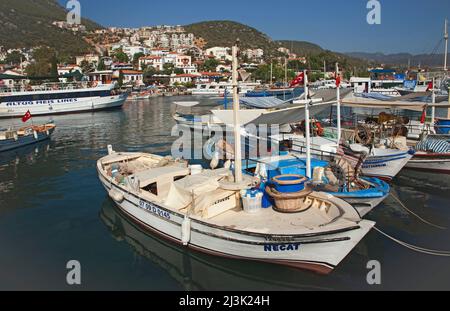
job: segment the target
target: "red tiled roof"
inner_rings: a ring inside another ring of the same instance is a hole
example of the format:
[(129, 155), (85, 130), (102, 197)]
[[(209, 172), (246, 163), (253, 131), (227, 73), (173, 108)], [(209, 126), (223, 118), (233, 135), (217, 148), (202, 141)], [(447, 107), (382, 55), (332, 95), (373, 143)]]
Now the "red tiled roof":
[(143, 72), (142, 71), (130, 70), (122, 70), (122, 73), (125, 75), (130, 75), (143, 74)]
[(198, 75), (192, 74), (179, 74), (175, 76), (177, 77), (181, 77), (179, 78), (183, 77), (187, 77), (194, 78), (198, 77)]

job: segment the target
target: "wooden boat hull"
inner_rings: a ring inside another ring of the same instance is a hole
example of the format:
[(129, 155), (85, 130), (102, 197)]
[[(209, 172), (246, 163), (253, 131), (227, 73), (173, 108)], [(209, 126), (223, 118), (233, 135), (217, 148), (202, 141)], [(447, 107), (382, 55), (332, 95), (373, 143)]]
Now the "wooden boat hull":
[(4, 140), (0, 140), (0, 152), (8, 151), (26, 146), (38, 143), (43, 141), (49, 139), (53, 133), (55, 129), (56, 128), (50, 128), (48, 131), (44, 132), (39, 132), (37, 133), (37, 137), (36, 139), (34, 135), (23, 136), (19, 136), (19, 137), (17, 141), (13, 139)]
[(438, 173), (443, 174), (450, 174), (450, 154), (446, 154), (426, 153), (419, 152), (410, 160), (406, 166), (407, 169)]
[(405, 166), (406, 166), (413, 156), (413, 155), (407, 152), (398, 152), (400, 153), (389, 155), (372, 155), (367, 158), (363, 164), (362, 168), (362, 172), (364, 176), (373, 177), (389, 182), (393, 180)]
[[(277, 236), (266, 233), (252, 233), (218, 226), (195, 219), (191, 219), (191, 233), (189, 245), (184, 246), (193, 250), (212, 255), (221, 257), (245, 260), (260, 261), (314, 271), (323, 274), (329, 273), (340, 263), (374, 226), (374, 222), (363, 220), (343, 230), (301, 235)], [(114, 191), (124, 197), (120, 202), (114, 201), (119, 209), (132, 220), (148, 232), (159, 236), (182, 246), (182, 226), (185, 216), (141, 197), (138, 193), (131, 192), (111, 181), (107, 176), (102, 173), (100, 164), (97, 165), (100, 180), (107, 192)], [(342, 202), (336, 198), (329, 196), (330, 201)]]

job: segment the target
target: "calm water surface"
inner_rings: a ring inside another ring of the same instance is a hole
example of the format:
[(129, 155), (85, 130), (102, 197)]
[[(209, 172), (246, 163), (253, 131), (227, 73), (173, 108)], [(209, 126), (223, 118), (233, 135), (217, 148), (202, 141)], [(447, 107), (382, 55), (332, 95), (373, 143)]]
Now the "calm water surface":
[[(127, 103), (122, 110), (52, 117), (58, 128), (50, 142), (0, 155), (0, 290), (20, 289), (57, 290), (297, 290), (359, 290), (450, 289), (450, 258), (440, 258), (416, 253), (401, 247), (372, 231), (330, 276), (320, 276), (307, 272), (265, 264), (222, 259), (194, 253), (148, 235), (138, 229), (117, 211), (98, 180), (95, 167), (96, 161), (106, 154), (106, 145), (112, 144), (115, 150), (132, 151), (143, 151), (168, 155), (175, 137), (169, 137), (174, 123), (171, 116), (175, 109), (171, 104), (177, 98), (158, 98), (147, 101)], [(393, 192), (412, 210), (431, 222), (450, 228), (450, 178), (405, 171), (394, 181)], [(398, 238), (423, 247), (450, 251), (450, 231), (433, 228), (417, 220), (402, 209), (392, 198), (388, 199), (366, 218), (377, 221), (377, 227)], [(70, 288), (66, 283), (66, 263), (74, 259), (80, 261), (82, 266), (82, 286)], [(366, 281), (368, 260), (379, 260), (382, 265), (382, 286), (370, 287)], [(7, 127), (12, 121), (2, 120), (0, 127)], [(34, 118), (36, 123), (49, 121), (45, 118)]]

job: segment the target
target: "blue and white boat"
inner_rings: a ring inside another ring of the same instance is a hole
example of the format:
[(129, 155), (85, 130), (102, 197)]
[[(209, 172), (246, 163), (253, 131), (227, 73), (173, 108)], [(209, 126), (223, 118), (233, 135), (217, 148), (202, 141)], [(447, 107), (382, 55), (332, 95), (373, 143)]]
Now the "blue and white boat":
[[(322, 174), (315, 174), (311, 184), (314, 190), (328, 193), (345, 201), (353, 206), (362, 218), (377, 206), (389, 195), (390, 187), (387, 183), (377, 178), (363, 177), (361, 178), (357, 177), (352, 180), (341, 180), (345, 178), (337, 176), (337, 183), (332, 183), (327, 174), (323, 174), (324, 169), (331, 168), (330, 162), (312, 158), (311, 161), (311, 168), (314, 172), (318, 172), (322, 171)], [(274, 177), (285, 175), (299, 175), (306, 176), (306, 158), (290, 153), (282, 153), (280, 156), (270, 157), (253, 160), (245, 160), (243, 166), (244, 172), (250, 175), (258, 176), (265, 180), (262, 185), (263, 190), (268, 182), (269, 184)], [(338, 170), (345, 171), (343, 166), (339, 165)], [(345, 176), (351, 172), (346, 172), (340, 174)]]
[(6, 130), (0, 131), (0, 152), (8, 151), (11, 150), (41, 142), (50, 138), (54, 131), (56, 127), (54, 124), (46, 124), (41, 126), (32, 126), (20, 129), (16, 131), (10, 131)]
[(13, 89), (9, 88), (4, 88), (0, 89), (0, 118), (18, 117), (24, 115), (28, 110), (34, 116), (60, 114), (91, 111), (122, 107), (129, 94), (119, 94), (115, 89), (115, 84), (107, 84), (91, 85), (85, 81), (80, 83), (66, 83), (68, 84), (56, 83), (44, 84), (37, 86), (27, 86)]

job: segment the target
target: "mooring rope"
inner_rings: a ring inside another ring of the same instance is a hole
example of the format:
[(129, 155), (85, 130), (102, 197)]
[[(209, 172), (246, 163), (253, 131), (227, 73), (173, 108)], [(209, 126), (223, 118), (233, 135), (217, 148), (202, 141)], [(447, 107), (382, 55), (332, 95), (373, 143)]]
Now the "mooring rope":
[(403, 208), (409, 213), (414, 216), (418, 219), (424, 223), (441, 230), (447, 230), (448, 228), (437, 225), (430, 222), (424, 219), (406, 207), (398, 197), (397, 197), (391, 192), (390, 194), (400, 205)]
[(399, 240), (385, 233), (379, 229), (375, 227), (374, 226), (374, 230), (396, 243), (413, 251), (424, 254), (435, 256), (446, 257), (450, 257), (450, 252), (448, 251), (442, 251), (434, 250), (418, 247)]

